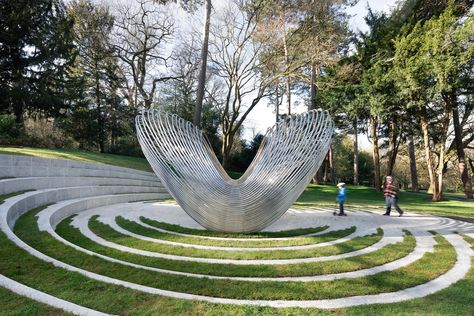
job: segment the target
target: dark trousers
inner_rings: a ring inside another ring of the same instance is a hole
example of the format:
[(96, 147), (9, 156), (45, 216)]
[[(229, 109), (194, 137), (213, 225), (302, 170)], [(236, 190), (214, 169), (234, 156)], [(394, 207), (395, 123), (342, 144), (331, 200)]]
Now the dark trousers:
[(397, 198), (397, 197), (386, 196), (385, 198), (386, 204), (386, 214), (390, 214), (391, 210), (391, 206), (393, 205), (395, 209), (396, 209), (399, 214), (402, 214), (403, 212), (398, 205)]
[(339, 214), (344, 214), (344, 202), (339, 202)]

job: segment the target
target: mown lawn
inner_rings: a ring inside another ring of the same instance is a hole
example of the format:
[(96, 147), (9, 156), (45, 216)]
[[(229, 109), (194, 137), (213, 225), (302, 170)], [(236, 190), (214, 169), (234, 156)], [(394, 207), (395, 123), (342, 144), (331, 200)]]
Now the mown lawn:
[[(429, 194), (415, 194), (408, 192), (401, 192), (399, 196), (399, 206), (404, 210), (420, 213), (424, 213), (442, 216), (452, 216), (474, 218), (474, 200), (461, 201), (456, 199), (449, 199), (439, 202), (432, 202)], [(371, 209), (376, 208), (381, 210), (385, 210), (385, 201), (382, 193), (376, 191), (372, 188), (364, 186), (347, 186), (347, 196), (346, 207), (350, 208), (367, 209)], [(337, 187), (329, 185), (316, 185), (310, 184), (305, 191), (295, 203), (295, 207), (309, 207), (322, 206), (335, 207), (335, 198), (337, 194)], [(397, 214), (396, 210), (392, 210), (392, 213)]]

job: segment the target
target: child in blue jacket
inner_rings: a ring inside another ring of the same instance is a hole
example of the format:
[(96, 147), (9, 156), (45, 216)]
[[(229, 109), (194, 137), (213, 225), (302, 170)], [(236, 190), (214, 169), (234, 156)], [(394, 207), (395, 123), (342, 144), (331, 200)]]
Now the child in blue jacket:
[(338, 189), (337, 202), (339, 202), (339, 212), (338, 216), (347, 216), (347, 215), (344, 211), (344, 203), (346, 199), (346, 194), (345, 183), (342, 182), (337, 184)]

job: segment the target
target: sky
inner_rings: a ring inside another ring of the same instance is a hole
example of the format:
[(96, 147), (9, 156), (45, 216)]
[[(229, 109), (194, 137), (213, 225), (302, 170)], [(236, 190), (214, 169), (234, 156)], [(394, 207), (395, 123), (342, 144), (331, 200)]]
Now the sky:
[[(274, 106), (267, 106), (266, 102), (263, 99), (252, 111), (244, 123), (245, 128), (243, 137), (248, 140), (252, 139), (255, 134), (259, 133), (264, 134), (268, 128), (274, 125), (275, 121)], [(395, 6), (397, 0), (360, 0), (355, 6), (348, 8), (347, 12), (351, 17), (349, 21), (349, 26), (354, 32), (361, 31), (366, 32), (368, 28), (364, 20), (364, 16), (366, 16), (368, 7), (377, 12), (380, 11), (389, 12), (391, 8)], [(302, 104), (293, 104), (292, 109), (293, 113), (299, 113), (307, 111), (307, 107)], [(371, 146), (366, 137), (361, 137), (360, 142), (361, 148), (367, 148)], [(285, 110), (285, 104), (282, 104), (281, 111)]]

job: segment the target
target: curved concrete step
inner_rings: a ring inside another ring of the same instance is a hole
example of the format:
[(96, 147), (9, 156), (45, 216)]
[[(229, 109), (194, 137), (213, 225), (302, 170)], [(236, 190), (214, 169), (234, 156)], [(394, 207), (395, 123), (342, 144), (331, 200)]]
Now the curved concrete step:
[(42, 158), (29, 156), (1, 154), (0, 157), (0, 166), (21, 166), (26, 167), (30, 166), (47, 167), (73, 168), (116, 171), (130, 173), (140, 174), (148, 176), (154, 176), (153, 172), (144, 171), (135, 169), (116, 166), (103, 163), (91, 162), (87, 162), (58, 158)]
[(56, 159), (38, 158), (24, 156), (6, 155), (0, 155), (0, 178), (5, 177), (17, 177), (15, 178), (27, 177), (101, 177), (134, 179), (160, 182), (154, 173), (148, 172), (96, 163), (87, 163), (69, 160)]
[[(87, 186), (85, 187), (79, 187), (59, 188), (39, 190), (21, 194), (8, 199), (0, 206), (0, 211), (6, 214), (7, 223), (12, 227), (17, 219), (28, 210), (44, 205), (55, 203), (62, 200), (67, 200), (82, 197), (89, 197), (101, 195), (128, 193), (144, 193), (148, 194), (146, 198), (137, 200), (146, 200), (161, 199), (170, 195), (157, 192), (160, 190), (155, 187), (143, 187), (139, 186), (135, 187), (127, 186)], [(91, 204), (92, 208), (95, 205)]]
[[(72, 220), (72, 225), (80, 230), (83, 235), (95, 242), (103, 246), (121, 251), (149, 257), (162, 258), (172, 260), (221, 264), (250, 265), (268, 265), (291, 264), (328, 261), (355, 256), (376, 250), (388, 244), (402, 240), (401, 236), (394, 238), (383, 238), (375, 244), (366, 248), (356, 251), (333, 256), (290, 259), (249, 260), (222, 259), (212, 258), (204, 258), (173, 255), (156, 252), (142, 250), (124, 246), (113, 242), (108, 241), (96, 235), (89, 229), (88, 224), (90, 217), (94, 215), (94, 213), (88, 212), (82, 212)], [(375, 232), (373, 231), (365, 231), (367, 236)]]
[[(238, 277), (216, 276), (205, 274), (200, 274), (183, 272), (156, 268), (137, 264), (113, 258), (85, 249), (66, 240), (57, 234), (51, 223), (51, 218), (55, 212), (61, 212), (60, 208), (66, 208), (69, 206), (59, 206), (53, 205), (38, 213), (38, 220), (40, 229), (47, 232), (59, 241), (75, 249), (85, 253), (99, 257), (107, 261), (142, 269), (157, 272), (199, 278), (206, 278), (220, 280), (227, 280), (257, 282), (265, 281), (282, 282), (301, 282), (324, 281), (347, 278), (356, 278), (376, 274), (382, 272), (400, 268), (408, 265), (420, 259), (427, 252), (432, 252), (436, 243), (432, 235), (428, 233), (415, 231), (413, 233), (416, 240), (416, 247), (410, 254), (397, 260), (382, 265), (355, 271), (333, 274), (311, 276), (293, 277)], [(94, 210), (96, 211), (107, 212), (107, 207), (101, 207)]]
[(145, 241), (170, 245), (173, 245), (188, 248), (211, 250), (232, 251), (254, 251), (289, 250), (287, 251), (310, 249), (324, 247), (346, 242), (354, 238), (366, 235), (366, 233), (362, 233), (356, 229), (356, 231), (347, 236), (330, 241), (311, 244), (306, 245), (292, 246), (266, 247), (232, 247), (212, 246), (200, 245), (189, 243), (176, 242), (153, 238), (137, 234), (129, 231), (123, 228), (116, 223), (115, 216), (110, 216), (110, 213), (107, 213), (99, 216), (98, 220), (103, 223), (108, 225), (121, 234), (127, 236)]
[(60, 299), (51, 295), (24, 285), (16, 281), (6, 277), (0, 274), (0, 286), (10, 290), (15, 293), (29, 298), (34, 300), (65, 311), (76, 315), (87, 316), (106, 316), (110, 314), (104, 313), (75, 304), (66, 300)]
[(140, 219), (141, 215), (133, 214), (128, 213), (133, 216), (125, 217), (125, 218), (147, 228), (155, 230), (159, 232), (181, 236), (186, 237), (198, 238), (211, 240), (230, 241), (246, 241), (250, 242), (255, 241), (278, 241), (291, 240), (297, 238), (317, 236), (319, 235), (326, 234), (333, 229), (327, 229), (314, 233), (293, 236), (291, 237), (273, 237), (251, 238), (219, 237), (199, 235), (195, 235), (183, 233), (162, 229), (145, 223)]
[(8, 194), (25, 190), (34, 190), (56, 188), (84, 186), (96, 186), (100, 185), (115, 186), (133, 186), (156, 187), (162, 189), (164, 193), (166, 190), (160, 182), (144, 180), (119, 178), (93, 177), (26, 177), (24, 178), (17, 178), (0, 180), (0, 195)]

